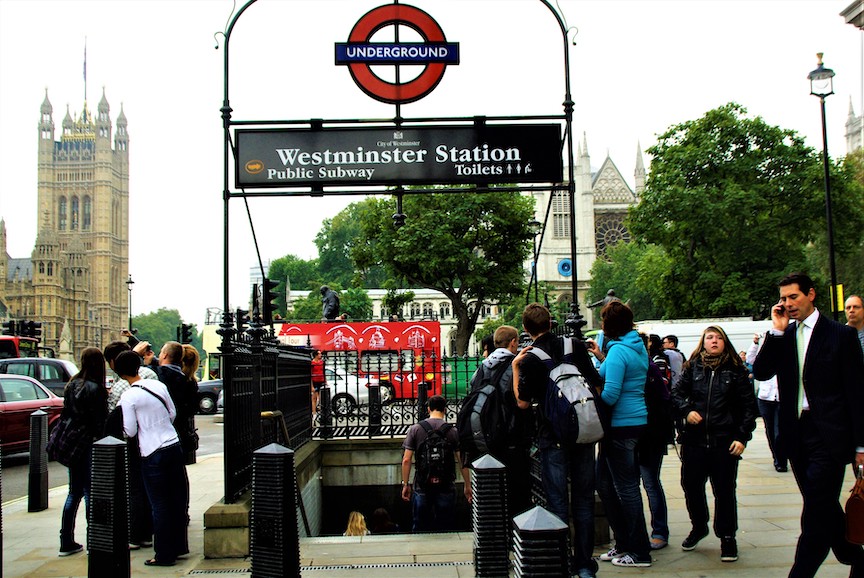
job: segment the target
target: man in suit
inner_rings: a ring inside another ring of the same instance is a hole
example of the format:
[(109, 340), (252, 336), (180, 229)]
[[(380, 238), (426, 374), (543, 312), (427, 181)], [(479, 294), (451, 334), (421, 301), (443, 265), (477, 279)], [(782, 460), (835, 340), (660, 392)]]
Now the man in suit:
[(821, 314), (814, 306), (815, 292), (812, 280), (804, 274), (792, 273), (779, 282), (780, 302), (771, 308), (773, 325), (754, 363), (755, 379), (764, 380), (776, 374), (779, 388), (779, 441), (789, 457), (803, 500), (800, 536), (789, 578), (813, 578), (831, 549), (840, 562), (852, 566), (850, 578), (864, 578), (864, 549), (846, 541), (844, 514), (839, 500), (847, 464), (864, 465), (864, 420), (860, 414), (864, 405), (864, 359), (854, 329), (840, 324)]

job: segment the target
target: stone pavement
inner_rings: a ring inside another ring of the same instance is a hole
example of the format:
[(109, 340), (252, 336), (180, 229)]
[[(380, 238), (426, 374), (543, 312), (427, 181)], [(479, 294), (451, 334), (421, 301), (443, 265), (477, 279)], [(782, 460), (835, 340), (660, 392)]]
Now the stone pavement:
[[(719, 559), (719, 540), (713, 536), (704, 539), (693, 552), (683, 552), (679, 544), (690, 530), (679, 481), (680, 464), (674, 451), (666, 458), (662, 472), (670, 513), (671, 542), (669, 547), (654, 552), (654, 566), (646, 569), (617, 568), (601, 561), (600, 576), (645, 576), (690, 578), (724, 576), (733, 577), (778, 578), (787, 576), (799, 530), (800, 498), (791, 473), (780, 474), (774, 471), (760, 422), (741, 464), (738, 480), (739, 522), (739, 561), (722, 564)], [(347, 577), (404, 578), (462, 578), (474, 576), (471, 533), (415, 536), (401, 535), (354, 537), (322, 537), (301, 540), (301, 568), (304, 577), (325, 578)], [(88, 572), (86, 555), (79, 554), (64, 558), (57, 557), (59, 522), (67, 488), (60, 486), (49, 491), (49, 508), (43, 512), (27, 513), (27, 498), (2, 504), (3, 577), (86, 577)], [(249, 575), (250, 561), (242, 559), (208, 560), (203, 558), (203, 512), (222, 497), (222, 454), (203, 457), (188, 469), (192, 494), (191, 513), (192, 521), (189, 529), (190, 555), (171, 568), (145, 567), (143, 561), (152, 556), (152, 548), (131, 552), (132, 576), (182, 576)], [(820, 578), (848, 577), (848, 570), (830, 555), (819, 574)], [(83, 542), (85, 524), (83, 504), (80, 509), (76, 537)], [(850, 470), (845, 487), (851, 488), (853, 479)]]

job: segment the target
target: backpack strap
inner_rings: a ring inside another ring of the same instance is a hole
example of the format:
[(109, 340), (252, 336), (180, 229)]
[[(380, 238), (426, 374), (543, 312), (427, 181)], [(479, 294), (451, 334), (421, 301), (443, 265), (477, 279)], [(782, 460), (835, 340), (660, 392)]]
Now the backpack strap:
[(428, 436), (428, 434), (432, 432), (434, 428), (432, 428), (431, 424), (429, 424), (427, 420), (423, 420), (419, 423)]

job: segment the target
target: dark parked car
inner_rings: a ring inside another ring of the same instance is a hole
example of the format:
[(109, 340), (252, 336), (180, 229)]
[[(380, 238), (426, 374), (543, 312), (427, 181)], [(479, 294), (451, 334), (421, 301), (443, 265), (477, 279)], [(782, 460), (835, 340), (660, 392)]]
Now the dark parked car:
[(223, 379), (213, 380), (203, 381), (198, 383), (198, 411), (202, 414), (214, 414), (217, 410), (217, 401), (223, 386)]
[(8, 454), (28, 451), (30, 440), (30, 417), (33, 412), (40, 409), (48, 413), (48, 426), (49, 432), (59, 418), (63, 408), (63, 398), (57, 396), (34, 379), (19, 375), (0, 374), (0, 448), (3, 454)]
[(78, 372), (77, 366), (71, 361), (53, 358), (16, 358), (0, 360), (0, 373), (28, 376), (35, 379), (44, 385), (59, 397), (63, 398), (63, 391), (70, 378)]

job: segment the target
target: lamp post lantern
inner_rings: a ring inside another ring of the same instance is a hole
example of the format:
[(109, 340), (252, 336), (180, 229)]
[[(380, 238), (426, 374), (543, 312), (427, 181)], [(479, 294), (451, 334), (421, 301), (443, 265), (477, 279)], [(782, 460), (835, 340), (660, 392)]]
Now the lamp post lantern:
[[(535, 219), (527, 223), (529, 231), (533, 234), (532, 269), (532, 275), (531, 280), (534, 285), (534, 301), (539, 303), (538, 288), (537, 259), (538, 259), (537, 238), (542, 229), (542, 223), (541, 223)], [(529, 294), (530, 296), (531, 283), (529, 283)]]
[(128, 291), (128, 330), (134, 334), (133, 327), (132, 302), (132, 294), (133, 286), (135, 282), (132, 279), (131, 274), (129, 274), (128, 279), (125, 283), (126, 283)]
[(834, 245), (832, 213), (827, 136), (826, 125), (825, 98), (833, 94), (833, 78), (835, 74), (832, 69), (824, 67), (822, 60), (823, 53), (817, 53), (817, 68), (808, 74), (811, 87), (811, 95), (819, 97), (821, 113), (823, 148), (823, 161), (825, 196), (826, 216), (831, 284), (830, 296), (833, 318), (837, 322), (839, 312), (837, 306), (837, 282)]

